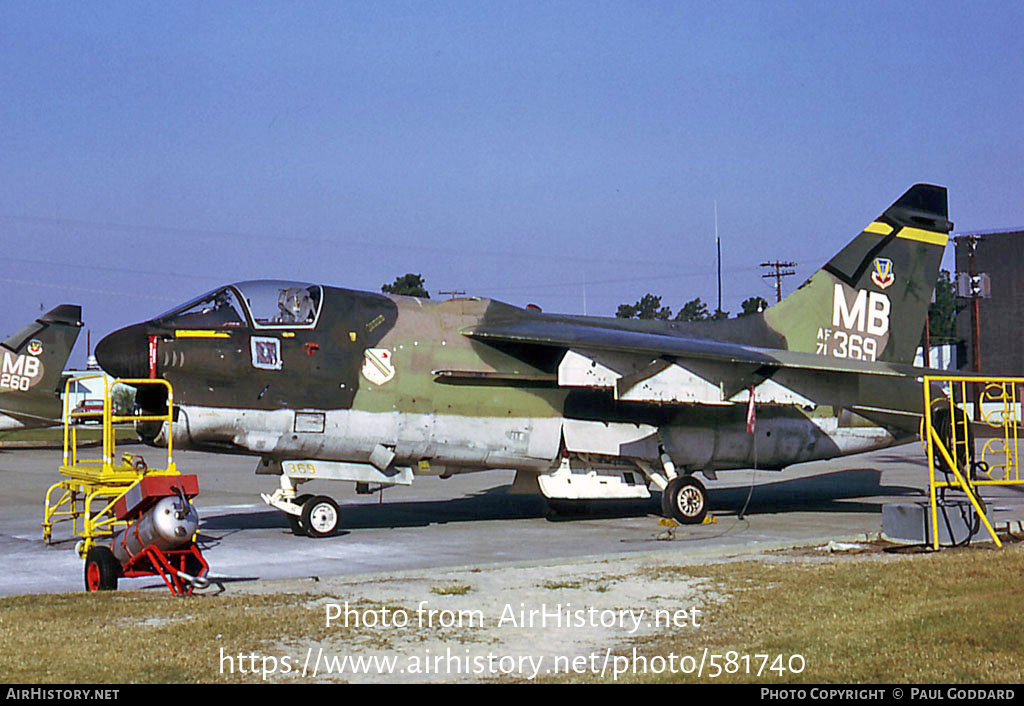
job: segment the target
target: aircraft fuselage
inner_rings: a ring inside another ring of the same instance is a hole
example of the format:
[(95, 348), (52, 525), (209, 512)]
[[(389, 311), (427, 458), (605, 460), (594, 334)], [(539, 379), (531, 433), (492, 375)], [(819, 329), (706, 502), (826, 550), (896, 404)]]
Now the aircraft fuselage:
[[(539, 352), (482, 343), (461, 333), (489, 319), (550, 316), (484, 299), (459, 299), (439, 302), (317, 286), (316, 309), (300, 322), (257, 324), (258, 314), (239, 304), (247, 299), (245, 282), (232, 291), (233, 315), (187, 311), (121, 330), (96, 348), (104, 367), (121, 376), (145, 376), (144, 343), (156, 336), (156, 373), (173, 383), (179, 414), (173, 429), (175, 446), (258, 455), (278, 459), (313, 459), (367, 463), (378, 446), (394, 453), (392, 463), (445, 473), (503, 467), (540, 472), (550, 469), (564, 452), (586, 454), (605, 463), (630, 463), (632, 458), (655, 462), (662, 444), (678, 466), (697, 469), (770, 468), (876, 449), (903, 440), (904, 436), (831, 405), (758, 404), (755, 435), (747, 432), (747, 404), (670, 405), (616, 400), (606, 389), (565, 383), (564, 352)], [(605, 320), (614, 326), (637, 327), (637, 322)]]

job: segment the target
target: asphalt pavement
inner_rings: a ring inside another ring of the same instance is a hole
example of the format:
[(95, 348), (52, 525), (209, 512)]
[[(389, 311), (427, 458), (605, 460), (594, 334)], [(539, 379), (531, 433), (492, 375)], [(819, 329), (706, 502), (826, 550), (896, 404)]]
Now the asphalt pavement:
[[(460, 475), (447, 480), (420, 476), (411, 487), (394, 487), (372, 495), (355, 495), (353, 483), (316, 481), (302, 486), (302, 491), (332, 495), (342, 506), (341, 532), (321, 540), (291, 535), (284, 515), (262, 503), (258, 493), (274, 491), (276, 478), (254, 475), (255, 458), (178, 451), (174, 456), (180, 472), (198, 474), (201, 492), (195, 503), (202, 519), (200, 543), (213, 575), (229, 590), (234, 583), (268, 579), (384, 574), (406, 570), (528, 563), (651, 552), (675, 553), (683, 557), (736, 555), (770, 549), (876, 537), (881, 529), (881, 506), (888, 502), (924, 501), (928, 482), (926, 461), (918, 443), (842, 459), (803, 464), (778, 472), (744, 470), (720, 473), (718, 481), (707, 481), (715, 524), (680, 527), (669, 533), (658, 522), (658, 494), (649, 501), (594, 504), (580, 512), (552, 513), (544, 498), (508, 494), (514, 472), (496, 471)], [(0, 576), (0, 595), (83, 590), (82, 562), (73, 551), (75, 540), (67, 524), (56, 526), (52, 545), (41, 542), (42, 501), (48, 487), (59, 480), (59, 450), (0, 450), (0, 552), (7, 568)], [(121, 580), (122, 589), (161, 586), (158, 578)], [(130, 450), (157, 458), (161, 451), (137, 446)]]

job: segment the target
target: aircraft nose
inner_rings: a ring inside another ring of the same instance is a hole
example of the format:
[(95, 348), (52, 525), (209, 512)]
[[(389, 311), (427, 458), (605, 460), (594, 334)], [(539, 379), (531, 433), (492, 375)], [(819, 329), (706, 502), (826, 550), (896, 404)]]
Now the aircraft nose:
[(104, 337), (96, 346), (94, 354), (100, 367), (111, 376), (118, 378), (144, 378), (149, 376), (148, 348), (149, 336), (147, 324), (136, 324), (118, 330)]

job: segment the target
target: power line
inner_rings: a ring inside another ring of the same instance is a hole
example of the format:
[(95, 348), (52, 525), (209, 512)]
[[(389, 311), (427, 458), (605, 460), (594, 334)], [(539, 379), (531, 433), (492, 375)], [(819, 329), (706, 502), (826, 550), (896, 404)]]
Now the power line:
[[(98, 229), (129, 236), (147, 233), (204, 239), (215, 238), (227, 240), (240, 240), (247, 244), (254, 240), (269, 241), (276, 244), (291, 243), (320, 246), (332, 249), (369, 250), (376, 252), (386, 249), (390, 251), (431, 252), (463, 257), (470, 255), (503, 259), (538, 260), (548, 261), (553, 257), (569, 262), (606, 264), (609, 257), (589, 257), (552, 253), (542, 253), (535, 250), (503, 251), (460, 246), (414, 245), (385, 239), (359, 240), (346, 237), (339, 233), (337, 238), (332, 238), (206, 229), (153, 225), (140, 225), (72, 219), (4, 214), (0, 213), (0, 221), (30, 225)], [(664, 260), (647, 260), (614, 258), (620, 264), (665, 268), (672, 265)]]

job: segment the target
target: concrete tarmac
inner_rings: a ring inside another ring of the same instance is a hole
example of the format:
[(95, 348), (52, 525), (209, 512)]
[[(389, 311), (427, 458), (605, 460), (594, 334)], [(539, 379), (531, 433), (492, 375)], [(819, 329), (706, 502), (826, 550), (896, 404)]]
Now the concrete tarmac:
[[(342, 505), (342, 532), (320, 540), (291, 535), (284, 515), (264, 505), (257, 494), (275, 490), (276, 477), (254, 475), (255, 458), (176, 451), (175, 458), (180, 472), (198, 474), (201, 492), (196, 502), (201, 518), (201, 545), (214, 577), (228, 590), (239, 582), (273, 579), (395, 573), (407, 570), (519, 563), (553, 563), (582, 558), (653, 552), (679, 555), (681, 560), (738, 555), (778, 548), (855, 540), (877, 535), (881, 529), (881, 508), (884, 503), (925, 500), (928, 481), (926, 462), (919, 443), (842, 459), (798, 465), (781, 472), (737, 471), (719, 473), (719, 481), (707, 481), (716, 524), (676, 528), (670, 540), (658, 522), (659, 494), (648, 501), (593, 505), (588, 513), (552, 514), (544, 498), (507, 494), (515, 473), (502, 471), (468, 474), (445, 480), (429, 476), (417, 478), (412, 487), (386, 489), (381, 494), (358, 496), (352, 483), (315, 481), (301, 486), (301, 492), (329, 494)], [(0, 574), (0, 595), (83, 590), (82, 562), (73, 551), (75, 540), (67, 524), (55, 527), (53, 545), (43, 545), (40, 526), (45, 490), (59, 479), (59, 450), (0, 450), (0, 553), (7, 569)], [(122, 580), (120, 588), (164, 588), (158, 577)], [(127, 448), (157, 462), (160, 450), (137, 446)]]

